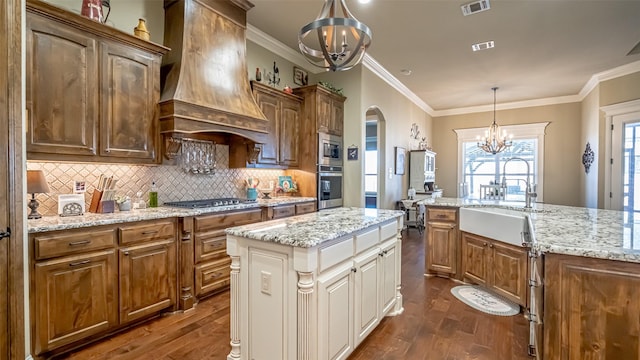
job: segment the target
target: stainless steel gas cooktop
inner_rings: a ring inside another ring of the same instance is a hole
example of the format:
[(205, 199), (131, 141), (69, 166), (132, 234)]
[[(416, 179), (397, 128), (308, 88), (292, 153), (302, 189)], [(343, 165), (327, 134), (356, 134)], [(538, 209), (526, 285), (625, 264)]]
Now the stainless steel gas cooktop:
[(164, 205), (167, 206), (185, 208), (196, 208), (215, 207), (233, 205), (255, 202), (256, 201), (249, 201), (245, 199), (235, 198), (216, 198), (212, 199), (194, 200), (185, 201), (169, 202), (165, 202)]

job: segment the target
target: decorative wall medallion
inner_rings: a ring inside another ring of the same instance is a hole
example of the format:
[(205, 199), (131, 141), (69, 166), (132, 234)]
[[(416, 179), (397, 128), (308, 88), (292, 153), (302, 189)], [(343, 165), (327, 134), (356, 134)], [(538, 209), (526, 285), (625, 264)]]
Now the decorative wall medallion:
[(588, 174), (590, 170), (590, 167), (594, 161), (595, 154), (594, 153), (590, 146), (590, 143), (587, 143), (586, 146), (584, 153), (582, 156), (582, 164), (583, 164), (585, 168), (585, 172)]

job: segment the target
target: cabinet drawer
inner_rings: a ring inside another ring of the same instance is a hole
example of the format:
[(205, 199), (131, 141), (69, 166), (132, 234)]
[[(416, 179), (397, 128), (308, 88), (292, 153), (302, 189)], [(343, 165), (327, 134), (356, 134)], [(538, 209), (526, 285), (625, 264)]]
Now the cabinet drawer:
[(226, 236), (224, 228), (205, 233), (197, 233), (195, 236), (195, 262), (198, 263), (209, 260), (215, 259), (226, 256)]
[(200, 296), (213, 291), (227, 287), (230, 283), (230, 270), (231, 258), (226, 258), (220, 260), (204, 264), (198, 265), (195, 268), (195, 285), (196, 296)]
[(294, 216), (296, 212), (296, 208), (295, 205), (289, 205), (285, 206), (273, 207), (269, 219), (276, 219)]
[(455, 222), (457, 218), (457, 209), (452, 209), (432, 208), (428, 208), (427, 212), (428, 216), (428, 221), (440, 221)]
[(159, 222), (152, 222), (119, 228), (120, 242), (122, 244), (128, 244), (138, 242), (142, 242), (172, 237), (175, 237), (175, 225), (173, 221), (163, 221)]
[(238, 226), (258, 222), (261, 220), (262, 209), (255, 209), (247, 211), (228, 213), (216, 214), (196, 217), (194, 220), (194, 232), (201, 232), (216, 229), (224, 229), (228, 227)]
[(36, 235), (34, 237), (35, 256), (37, 260), (95, 250), (107, 248), (111, 247), (115, 245), (115, 234), (114, 229), (107, 229), (95, 231), (81, 231), (70, 233), (64, 233)]
[(309, 203), (296, 204), (295, 207), (295, 214), (298, 215), (314, 212), (316, 211), (316, 209), (315, 202), (311, 202)]
[[(354, 256), (354, 244), (353, 237), (346, 238), (348, 239), (343, 238), (340, 242), (319, 249), (319, 271), (321, 272), (328, 269), (333, 266), (337, 264)], [(376, 235), (377, 238), (377, 232)]]

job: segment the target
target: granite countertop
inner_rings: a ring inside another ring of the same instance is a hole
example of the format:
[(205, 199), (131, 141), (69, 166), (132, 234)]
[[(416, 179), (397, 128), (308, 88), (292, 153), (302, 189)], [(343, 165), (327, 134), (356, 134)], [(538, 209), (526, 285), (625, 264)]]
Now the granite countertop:
[(155, 208), (140, 209), (122, 212), (118, 211), (107, 214), (86, 213), (81, 216), (61, 217), (56, 215), (50, 216), (44, 216), (40, 219), (32, 219), (27, 221), (28, 233), (34, 233), (87, 227), (148, 220), (176, 217), (186, 217), (219, 212), (264, 207), (272, 207), (282, 205), (293, 204), (302, 202), (315, 201), (315, 197), (279, 197), (270, 199), (258, 199), (257, 201), (234, 205), (204, 208), (190, 209), (162, 206)]
[(621, 211), (543, 204), (535, 204), (533, 209), (524, 209), (523, 202), (484, 201), (453, 198), (422, 199), (420, 203), (430, 206), (473, 207), (498, 207), (529, 212), (535, 238), (533, 249), (545, 253), (550, 253), (571, 255), (640, 263), (640, 226), (638, 231), (639, 238), (634, 242), (635, 228), (631, 218)]
[(307, 248), (319, 245), (323, 242), (332, 240), (387, 221), (405, 215), (403, 211), (394, 210), (370, 209), (347, 207), (330, 209), (289, 218), (229, 228), (225, 230), (227, 234), (256, 240), (267, 241), (291, 246)]

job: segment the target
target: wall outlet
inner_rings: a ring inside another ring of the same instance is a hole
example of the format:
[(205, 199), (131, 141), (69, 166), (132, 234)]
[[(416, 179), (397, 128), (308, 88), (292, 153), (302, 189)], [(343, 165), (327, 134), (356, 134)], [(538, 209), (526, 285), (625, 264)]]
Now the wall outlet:
[(264, 271), (261, 271), (261, 292), (267, 295), (271, 295), (272, 279), (272, 274), (268, 272)]

